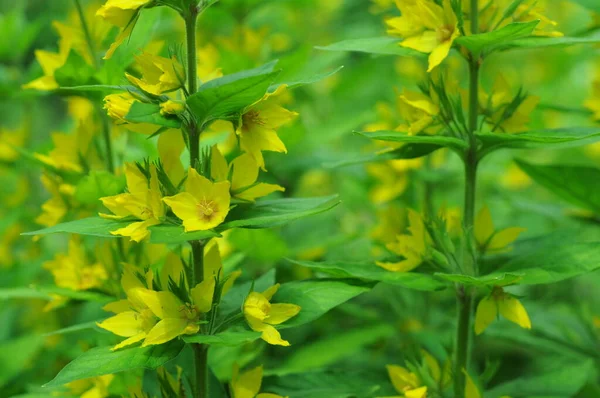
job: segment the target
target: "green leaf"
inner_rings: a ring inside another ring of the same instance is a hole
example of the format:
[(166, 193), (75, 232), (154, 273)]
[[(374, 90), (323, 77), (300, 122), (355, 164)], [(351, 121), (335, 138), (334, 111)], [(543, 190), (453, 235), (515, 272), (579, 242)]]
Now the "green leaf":
[(518, 22), (512, 23), (494, 31), (472, 35), (458, 37), (455, 42), (465, 47), (473, 53), (480, 53), (484, 51), (489, 51), (497, 47), (511, 42), (515, 40), (530, 36), (539, 23), (539, 19), (535, 21), (525, 22)]
[(199, 334), (191, 336), (185, 336), (183, 340), (187, 343), (193, 343), (214, 345), (227, 346), (236, 346), (250, 343), (260, 338), (261, 334), (262, 333), (258, 332), (247, 330), (245, 331), (227, 331), (213, 335), (205, 335)]
[(54, 72), (54, 76), (59, 86), (73, 86), (92, 83), (91, 79), (95, 72), (94, 68), (89, 65), (81, 56), (74, 51), (71, 51), (65, 63)]
[(521, 274), (522, 276), (518, 283), (519, 284), (529, 285), (554, 283), (588, 273), (600, 268), (600, 243), (595, 242), (593, 243), (576, 243), (560, 246), (555, 245), (550, 247), (545, 246), (534, 249), (509, 261), (498, 269), (494, 274), (496, 275), (505, 273), (514, 274)]
[(444, 146), (436, 144), (412, 143), (406, 143), (400, 147), (392, 150), (382, 151), (371, 154), (360, 154), (346, 159), (324, 163), (323, 167), (331, 169), (349, 166), (359, 164), (378, 162), (397, 159), (412, 159), (422, 157), (444, 147)]
[(122, 192), (125, 187), (125, 180), (123, 176), (116, 176), (113, 174), (106, 171), (91, 171), (90, 174), (82, 178), (77, 185), (74, 196), (77, 201), (86, 204), (98, 204), (100, 197), (112, 196)]
[(355, 132), (358, 134), (374, 140), (390, 142), (402, 142), (423, 145), (427, 145), (430, 149), (432, 145), (440, 147), (446, 147), (461, 152), (469, 146), (464, 141), (456, 138), (438, 135), (410, 135), (406, 133), (394, 131), (377, 131), (375, 132)]
[(522, 277), (522, 275), (517, 273), (493, 274), (482, 276), (472, 276), (457, 274), (435, 273), (434, 276), (447, 281), (457, 283), (478, 287), (493, 286), (505, 286), (517, 283)]
[(511, 42), (502, 49), (523, 49), (534, 48), (555, 47), (568, 46), (580, 44), (594, 44), (600, 42), (600, 30), (598, 30), (586, 36), (574, 37), (533, 37), (515, 40)]
[(345, 278), (349, 277), (381, 282), (391, 285), (400, 286), (411, 289), (423, 291), (431, 291), (443, 289), (448, 285), (436, 279), (431, 275), (413, 272), (392, 272), (384, 269), (378, 266), (373, 262), (359, 262), (331, 261), (317, 262), (297, 260), (289, 260), (294, 263), (326, 273), (333, 276)]
[(275, 79), (279, 72), (272, 72), (275, 63), (272, 62), (258, 68), (229, 75), (208, 82), (200, 86), (198, 92), (188, 97), (187, 103), (200, 125), (216, 119), (232, 119), (239, 116), (243, 109), (261, 99)]
[(129, 85), (85, 85), (66, 87), (61, 87), (56, 90), (59, 92), (71, 93), (76, 92), (82, 93), (91, 92), (103, 92), (126, 91), (132, 91), (136, 92), (139, 91), (136, 87)]
[(548, 146), (559, 147), (583, 145), (591, 143), (600, 140), (600, 127), (575, 127), (571, 128), (567, 128), (536, 130), (520, 133), (513, 134), (497, 133), (476, 133), (477, 137), (481, 145), (480, 152), (482, 157), (491, 152), (499, 149), (506, 148), (516, 149), (546, 147)]
[(550, 371), (544, 371), (543, 373), (524, 376), (508, 382), (501, 384), (486, 392), (485, 396), (496, 397), (508, 395), (514, 398), (539, 397), (574, 397), (583, 387), (591, 376), (594, 370), (593, 361), (589, 360), (574, 364), (561, 364), (557, 369)]
[(312, 321), (320, 317), (335, 307), (361, 294), (371, 290), (372, 284), (361, 282), (356, 280), (328, 279), (316, 279), (314, 280), (308, 280), (298, 281), (282, 284), (271, 302), (280, 303), (290, 303), (298, 305), (302, 308), (299, 314), (282, 324), (280, 328), (287, 328), (299, 326)]
[(54, 379), (45, 385), (49, 387), (62, 385), (77, 380), (135, 369), (143, 368), (150, 369), (155, 369), (176, 357), (184, 347), (184, 343), (180, 340), (173, 340), (164, 344), (145, 347), (137, 347), (119, 350), (115, 351), (111, 351), (111, 347), (98, 347), (90, 349), (68, 364), (62, 369)]
[(135, 123), (148, 123), (171, 128), (181, 128), (181, 122), (179, 119), (172, 117), (167, 117), (160, 114), (160, 106), (157, 104), (151, 104), (134, 101), (129, 111), (125, 117), (127, 121)]
[(600, 3), (596, 0), (572, 0), (572, 1), (581, 5), (593, 11), (600, 13)]
[(346, 40), (326, 46), (320, 46), (314, 47), (320, 50), (331, 51), (356, 52), (375, 54), (424, 57), (428, 55), (415, 50), (400, 46), (400, 40), (395, 38), (387, 37), (377, 37), (375, 38), (367, 38)]
[(44, 346), (46, 339), (42, 336), (37, 334), (33, 334), (16, 338), (12, 340), (4, 341), (0, 343), (0, 387), (4, 386), (12, 379), (24, 371), (30, 366), (36, 355)]
[(87, 322), (63, 328), (50, 332), (44, 334), (44, 336), (50, 336), (55, 335), (66, 334), (80, 331), (82, 330), (97, 329), (96, 323), (101, 321), (104, 319), (100, 319), (96, 321)]
[(234, 312), (240, 312), (244, 301), (246, 297), (250, 292), (253, 285), (255, 291), (262, 292), (275, 284), (275, 269), (273, 268), (253, 281), (248, 281), (241, 283), (236, 282), (230, 290), (223, 297), (219, 307), (221, 313), (227, 316)]
[(77, 300), (88, 301), (106, 302), (114, 299), (114, 298), (103, 293), (91, 291), (79, 291), (53, 286), (31, 286), (29, 287), (24, 287), (4, 288), (0, 289), (0, 300), (17, 299), (38, 299), (51, 300), (55, 294), (56, 295)]
[(581, 166), (549, 165), (534, 165), (517, 159), (516, 162), (522, 170), (526, 172), (531, 178), (558, 196), (577, 206), (593, 211), (596, 214), (600, 214), (600, 192), (592, 181), (600, 181), (600, 169), (592, 167)]
[(307, 77), (295, 79), (291, 81), (287, 82), (277, 83), (269, 87), (269, 91), (273, 91), (279, 86), (284, 84), (290, 89), (296, 88), (298, 87), (315, 83), (325, 79), (335, 74), (344, 68), (342, 65), (334, 70), (329, 72), (322, 73)]
[(372, 344), (381, 339), (394, 335), (395, 329), (391, 326), (387, 324), (380, 324), (347, 331), (343, 331), (309, 344), (294, 348), (295, 349), (285, 362), (272, 371), (267, 372), (267, 374), (282, 375), (297, 373), (302, 373), (309, 370), (321, 368), (334, 363), (344, 358), (352, 356), (366, 345)]
[[(109, 238), (116, 238), (120, 236), (110, 234), (110, 232), (126, 226), (135, 221), (121, 221), (105, 219), (100, 217), (91, 217), (83, 219), (67, 222), (50, 227), (35, 231), (22, 233), (25, 235), (41, 235), (57, 233), (68, 233), (100, 237)], [(165, 243), (169, 244), (185, 242), (191, 240), (205, 239), (219, 236), (219, 234), (210, 230), (185, 233), (182, 226), (165, 224), (150, 227), (151, 234), (150, 239), (150, 243)]]
[(338, 195), (314, 198), (288, 198), (258, 201), (253, 204), (241, 204), (230, 211), (224, 223), (217, 227), (218, 232), (233, 228), (268, 228), (281, 225), (297, 219), (321, 213), (334, 207), (340, 203)]

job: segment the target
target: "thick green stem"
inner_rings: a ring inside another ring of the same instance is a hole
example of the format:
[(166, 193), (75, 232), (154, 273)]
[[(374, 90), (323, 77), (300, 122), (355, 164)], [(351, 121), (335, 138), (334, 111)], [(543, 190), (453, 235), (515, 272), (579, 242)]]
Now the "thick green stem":
[(98, 62), (96, 56), (95, 46), (92, 39), (85, 17), (82, 6), (81, 5), (80, 0), (74, 0), (78, 14), (80, 19), (86, 42), (90, 51), (90, 55), (92, 60), (92, 62), (95, 68), (98, 69)]
[[(472, 246), (476, 191), (477, 170), (478, 162), (476, 133), (478, 124), (479, 101), (478, 97), (480, 58), (471, 52), (469, 59), (469, 147), (464, 157), (465, 169), (464, 214), (464, 227), (466, 235), (466, 242), (463, 255), (463, 272), (475, 276), (478, 272), (478, 266), (471, 250)], [(466, 378), (463, 372), (469, 369), (471, 336), (471, 322), (473, 310), (473, 292), (468, 286), (458, 285), (456, 294), (458, 318), (455, 348), (454, 384), (455, 398), (461, 398), (465, 397), (465, 384)], [(478, 0), (471, 0), (470, 7), (471, 30), (472, 34), (478, 33)]]
[(195, 371), (196, 381), (196, 386), (197, 390), (196, 397), (201, 398), (209, 398), (208, 377), (208, 345), (197, 344), (193, 344), (194, 358)]

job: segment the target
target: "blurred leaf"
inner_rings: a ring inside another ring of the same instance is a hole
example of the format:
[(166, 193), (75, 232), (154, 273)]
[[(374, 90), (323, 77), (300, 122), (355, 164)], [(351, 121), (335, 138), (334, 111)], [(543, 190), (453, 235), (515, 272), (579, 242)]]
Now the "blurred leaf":
[(45, 385), (49, 387), (62, 385), (77, 380), (135, 369), (145, 368), (146, 369), (155, 369), (176, 357), (184, 347), (184, 343), (180, 340), (176, 339), (161, 345), (154, 345), (146, 347), (137, 347), (111, 351), (111, 347), (98, 347), (90, 349), (65, 366), (54, 379)]
[(581, 5), (593, 11), (600, 13), (600, 3), (596, 0), (572, 0), (572, 1)]
[(578, 391), (584, 386), (592, 374), (593, 368), (593, 362), (590, 360), (575, 364), (557, 364), (559, 369), (551, 371), (546, 371), (542, 374), (538, 375), (529, 375), (499, 385), (486, 392), (485, 396), (496, 397), (508, 395), (514, 398), (536, 397), (569, 398), (575, 396)]
[(295, 348), (294, 352), (288, 357), (286, 361), (275, 369), (266, 373), (268, 374), (281, 375), (302, 373), (308, 370), (321, 368), (334, 363), (346, 357), (352, 356), (366, 345), (372, 344), (381, 339), (391, 336), (395, 333), (395, 329), (391, 326), (386, 324), (380, 324), (352, 330), (339, 332), (330, 337), (325, 337), (316, 342), (311, 343)]
[(0, 343), (0, 386), (4, 386), (8, 382), (24, 370), (31, 364), (34, 357), (39, 350), (43, 348), (45, 341), (44, 337), (40, 335), (25, 335), (12, 340), (4, 341)]
[(238, 117), (242, 110), (262, 98), (276, 77), (279, 72), (272, 72), (276, 62), (272, 62), (258, 68), (224, 76), (201, 85), (198, 92), (188, 97), (187, 103), (198, 122), (200, 126), (204, 125), (208, 122), (217, 119), (227, 119)]
[(353, 156), (343, 160), (331, 161), (323, 164), (323, 167), (332, 169), (359, 164), (367, 163), (380, 162), (388, 160), (401, 159), (413, 159), (425, 156), (445, 146), (437, 144), (413, 143), (406, 143), (400, 147), (392, 150), (381, 151), (373, 154), (361, 154)]
[(535, 165), (520, 160), (516, 160), (517, 165), (530, 176), (534, 180), (558, 196), (577, 206), (593, 211), (596, 214), (600, 214), (600, 192), (595, 184), (589, 183), (592, 181), (600, 181), (600, 169), (592, 167), (580, 166), (550, 165)]
[(435, 273), (434, 276), (448, 281), (477, 287), (494, 286), (505, 286), (517, 283), (522, 277), (522, 275), (518, 273), (492, 274), (483, 276), (474, 276), (455, 274)]
[(90, 65), (79, 55), (75, 52), (71, 51), (65, 63), (54, 72), (55, 79), (59, 86), (72, 86), (83, 85), (92, 83), (92, 77), (95, 73), (95, 69)]
[(230, 211), (224, 223), (217, 227), (218, 232), (233, 228), (268, 228), (285, 224), (297, 219), (321, 213), (334, 207), (340, 203), (338, 195), (314, 198), (289, 198), (258, 201), (253, 204), (241, 204)]
[(377, 37), (375, 38), (367, 38), (346, 40), (325, 46), (320, 46), (314, 47), (320, 50), (331, 51), (337, 51), (358, 52), (374, 54), (396, 55), (405, 56), (413, 56), (424, 57), (428, 55), (409, 48), (400, 46), (400, 40), (395, 38), (387, 37)]
[(549, 146), (558, 147), (580, 145), (588, 144), (600, 140), (600, 127), (574, 127), (570, 128), (565, 128), (541, 130), (534, 130), (526, 132), (513, 134), (497, 133), (478, 133), (477, 137), (481, 144), (481, 157), (498, 149), (507, 148), (516, 149), (545, 147)]
[(167, 117), (160, 114), (160, 106), (157, 104), (151, 104), (134, 101), (129, 111), (125, 117), (127, 121), (135, 123), (146, 123), (173, 128), (181, 128), (181, 122), (179, 119), (172, 117)]
[(125, 181), (124, 176), (116, 176), (113, 174), (106, 171), (92, 171), (87, 176), (83, 177), (77, 185), (74, 196), (76, 200), (84, 204), (98, 204), (101, 197), (112, 196), (122, 192), (125, 187)]
[(357, 280), (327, 279), (310, 280), (296, 281), (282, 284), (272, 300), (273, 302), (284, 303), (292, 303), (300, 306), (301, 310), (299, 314), (282, 324), (280, 328), (287, 328), (299, 326), (312, 321), (318, 318), (337, 306), (361, 294), (371, 290), (372, 284), (361, 282)]
[(106, 92), (121, 91), (136, 92), (140, 90), (135, 87), (130, 85), (103, 85), (100, 84), (96, 85), (85, 85), (65, 87), (61, 87), (57, 89), (58, 93), (63, 92), (68, 93), (77, 92), (81, 93), (92, 92)]
[(533, 37), (515, 40), (506, 45), (503, 49), (519, 49), (538, 48), (560, 46), (567, 46), (581, 44), (591, 44), (600, 43), (600, 29), (586, 36), (576, 37)]
[(456, 39), (455, 42), (465, 47), (473, 53), (478, 53), (491, 50), (501, 45), (514, 41), (514, 40), (530, 36), (537, 25), (539, 24), (539, 20), (524, 22), (515, 22), (493, 31), (489, 32), (466, 36), (461, 36)]
[(96, 321), (87, 322), (63, 328), (50, 332), (44, 334), (44, 336), (48, 336), (64, 334), (81, 331), (81, 330), (98, 329), (96, 323), (101, 321), (104, 319), (99, 319)]
[(593, 243), (577, 243), (557, 245), (546, 247), (539, 247), (515, 258), (499, 268), (494, 274), (513, 273), (523, 275), (517, 284), (529, 285), (554, 283), (588, 273), (600, 268), (600, 263), (597, 258), (600, 258), (600, 243), (595, 242)]
[(392, 272), (384, 269), (378, 266), (373, 262), (360, 262), (330, 261), (318, 262), (295, 260), (289, 260), (295, 263), (307, 267), (338, 277), (349, 277), (382, 282), (391, 285), (400, 286), (411, 289), (425, 291), (430, 291), (443, 289), (448, 285), (437, 280), (431, 275), (413, 272)]
[(234, 247), (246, 254), (248, 258), (254, 259), (262, 263), (272, 263), (288, 255), (289, 251), (286, 243), (277, 232), (269, 229), (236, 229), (227, 237)]
[(290, 89), (299, 87), (315, 83), (325, 79), (335, 74), (344, 68), (341, 66), (330, 72), (327, 72), (318, 74), (311, 76), (300, 78), (287, 82), (277, 83), (269, 87), (269, 91), (274, 91), (278, 86), (282, 85), (286, 85)]
[(356, 133), (368, 138), (379, 141), (394, 142), (403, 142), (421, 145), (426, 145), (429, 149), (432, 145), (436, 145), (440, 147), (447, 147), (456, 151), (462, 151), (468, 147), (464, 141), (456, 138), (438, 135), (410, 135), (406, 133), (394, 131), (377, 131), (375, 132), (356, 132)]
[(205, 335), (199, 334), (191, 336), (186, 336), (183, 338), (186, 343), (193, 343), (228, 346), (236, 346), (250, 343), (260, 338), (261, 334), (262, 333), (249, 330), (244, 331), (227, 331), (213, 335)]

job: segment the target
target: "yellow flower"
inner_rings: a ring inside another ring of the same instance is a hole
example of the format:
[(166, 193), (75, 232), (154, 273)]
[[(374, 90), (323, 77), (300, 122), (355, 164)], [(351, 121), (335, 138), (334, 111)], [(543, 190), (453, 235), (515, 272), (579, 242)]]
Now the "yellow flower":
[(174, 196), (163, 198), (164, 202), (172, 209), (176, 216), (182, 220), (186, 232), (211, 229), (222, 223), (229, 211), (230, 201), (230, 196), (229, 189), (231, 184), (227, 181), (214, 183), (203, 176), (199, 175), (195, 169), (191, 168), (188, 171), (188, 176), (185, 183), (185, 191)]
[(42, 69), (44, 75), (41, 77), (23, 85), (23, 88), (41, 90), (45, 91), (57, 89), (59, 86), (55, 79), (54, 75), (55, 71), (64, 65), (69, 55), (72, 45), (72, 38), (68, 36), (60, 37), (58, 44), (59, 49), (58, 53), (55, 53), (44, 50), (35, 50), (35, 56)]
[(408, 212), (409, 224), (409, 229), (410, 234), (401, 234), (396, 237), (396, 241), (386, 245), (387, 249), (405, 258), (401, 261), (393, 263), (387, 262), (376, 262), (377, 265), (390, 271), (397, 272), (408, 272), (419, 266), (426, 258), (428, 254), (428, 247), (431, 243), (431, 238), (426, 229), (422, 216), (410, 208)]
[(166, 92), (173, 91), (181, 87), (185, 82), (185, 72), (183, 66), (177, 61), (176, 57), (166, 58), (154, 55), (143, 51), (140, 55), (136, 55), (135, 59), (142, 72), (142, 78), (140, 79), (126, 73), (126, 77), (130, 82), (144, 91), (154, 95), (159, 95)]
[(185, 148), (185, 144), (181, 131), (177, 129), (168, 129), (160, 134), (158, 139), (157, 146), (160, 160), (164, 169), (172, 183), (177, 187), (185, 175), (185, 171), (180, 158)]
[(52, 197), (42, 204), (42, 213), (35, 220), (36, 223), (49, 227), (58, 224), (68, 212), (71, 206), (71, 200), (75, 192), (75, 186), (63, 183), (59, 177), (52, 177), (47, 174), (43, 174), (41, 177), (42, 184), (50, 194)]
[(84, 398), (103, 398), (108, 397), (111, 395), (108, 388), (114, 378), (114, 374), (105, 375), (71, 382), (66, 385), (72, 395)]
[(241, 122), (235, 133), (239, 136), (241, 149), (252, 156), (262, 170), (266, 170), (262, 151), (287, 152), (286, 147), (277, 135), (276, 130), (284, 124), (294, 119), (298, 114), (284, 108), (278, 104), (280, 98), (286, 91), (286, 85), (280, 85), (274, 92), (265, 94), (262, 99), (247, 108), (242, 115)]
[(439, 111), (439, 106), (435, 104), (431, 98), (423, 93), (404, 90), (400, 96), (399, 109), (401, 115), (404, 121), (408, 123), (407, 125), (400, 125), (395, 129), (399, 131), (404, 131), (411, 135), (416, 135), (427, 129), (434, 122), (434, 117), (438, 115)]
[(125, 173), (129, 192), (100, 199), (106, 208), (112, 211), (114, 215), (100, 214), (103, 218), (120, 219), (131, 216), (141, 221), (131, 223), (126, 227), (110, 232), (114, 235), (128, 236), (134, 241), (139, 242), (150, 234), (148, 227), (159, 224), (165, 215), (165, 208), (162, 202), (162, 194), (159, 185), (156, 168), (153, 164), (150, 167), (150, 180), (148, 180), (136, 165), (130, 163), (126, 165)]
[(527, 174), (519, 167), (512, 162), (504, 172), (502, 176), (501, 181), (502, 185), (508, 189), (513, 190), (520, 190), (525, 188), (531, 185), (532, 181), (528, 174)]
[(428, 389), (423, 384), (419, 377), (415, 373), (411, 372), (405, 368), (397, 365), (386, 365), (389, 377), (393, 385), (397, 392), (408, 398), (426, 398)]
[(280, 284), (276, 284), (261, 293), (257, 292), (251, 292), (246, 298), (243, 305), (243, 312), (247, 322), (252, 330), (262, 333), (261, 338), (268, 343), (273, 345), (290, 346), (289, 342), (282, 339), (280, 333), (273, 325), (278, 325), (284, 322), (298, 314), (301, 308), (297, 305), (293, 304), (280, 303), (272, 304), (270, 301), (279, 288)]
[(475, 318), (475, 333), (479, 335), (497, 318), (498, 313), (508, 320), (526, 329), (531, 329), (531, 322), (526, 310), (522, 304), (518, 299), (507, 293), (505, 293), (502, 287), (495, 286), (491, 294), (480, 301), (477, 307)]
[(232, 398), (284, 398), (281, 396), (276, 394), (264, 393), (259, 393), (262, 382), (263, 372), (263, 367), (259, 366), (240, 374), (239, 372), (239, 368), (236, 363), (233, 369), (233, 373), (231, 383)]
[(181, 102), (172, 100), (168, 100), (159, 104), (160, 108), (160, 114), (163, 115), (170, 115), (168, 114), (174, 115), (181, 114), (185, 109), (185, 105)]
[(372, 203), (378, 204), (387, 203), (403, 194), (408, 186), (409, 176), (409, 171), (420, 167), (422, 163), (422, 159), (398, 159), (379, 163), (368, 164), (366, 167), (368, 174), (374, 177), (377, 181), (374, 187), (369, 191), (369, 198)]
[(23, 127), (11, 130), (0, 128), (0, 161), (5, 162), (14, 162), (18, 158), (19, 154), (14, 148), (17, 147), (22, 147), (28, 134), (27, 133), (27, 129)]
[(97, 324), (100, 327), (122, 337), (128, 337), (124, 341), (114, 346), (111, 350), (116, 350), (136, 343), (146, 338), (148, 333), (157, 324), (158, 319), (142, 299), (140, 292), (148, 286), (152, 286), (152, 273), (149, 272), (145, 275), (146, 281), (145, 285), (142, 281), (140, 277), (145, 277), (138, 273), (134, 266), (125, 263), (121, 280), (121, 285), (128, 298), (107, 304), (103, 309), (117, 314)]
[(396, 3), (401, 12), (401, 16), (387, 20), (388, 34), (401, 37), (405, 39), (399, 45), (429, 54), (429, 72), (441, 63), (447, 56), (455, 39), (459, 36), (458, 23), (449, 0), (443, 0), (443, 7), (430, 0), (410, 0), (402, 2), (398, 1)]
[(152, 134), (158, 130), (158, 126), (148, 123), (133, 123), (126, 120), (125, 118), (129, 112), (133, 103), (137, 101), (129, 92), (111, 94), (104, 97), (104, 107), (107, 111), (108, 116), (114, 119), (116, 123), (122, 125), (129, 130), (143, 134)]
[(256, 199), (267, 195), (276, 191), (284, 191), (285, 189), (279, 185), (257, 182), (259, 171), (258, 165), (252, 156), (248, 154), (243, 154), (234, 159), (228, 167), (226, 160), (216, 146), (213, 145), (211, 159), (211, 177), (216, 181), (227, 181), (228, 177), (231, 176), (231, 195), (235, 198), (252, 202)]
[(96, 15), (100, 16), (110, 23), (122, 29), (121, 30), (115, 40), (111, 45), (109, 49), (105, 54), (104, 59), (110, 59), (115, 51), (125, 40), (132, 32), (136, 22), (140, 9), (153, 0), (107, 0), (107, 2), (98, 10)]
[(495, 229), (489, 208), (485, 205), (476, 216), (474, 228), (474, 235), (477, 243), (482, 253), (489, 252), (494, 253), (511, 250), (510, 249), (509, 245), (512, 244), (525, 229), (524, 228), (514, 227), (507, 228), (500, 230)]
[(85, 290), (102, 287), (108, 278), (107, 272), (102, 264), (98, 263), (90, 263), (85, 253), (85, 249), (80, 241), (74, 237), (69, 240), (67, 255), (60, 253), (55, 256), (53, 260), (44, 263), (44, 268), (48, 269), (53, 275), (55, 283), (58, 287), (74, 290)]
[(209, 81), (223, 76), (222, 69), (218, 67), (219, 53), (216, 47), (212, 44), (208, 44), (197, 49), (197, 73), (199, 78), (202, 83), (205, 83)]

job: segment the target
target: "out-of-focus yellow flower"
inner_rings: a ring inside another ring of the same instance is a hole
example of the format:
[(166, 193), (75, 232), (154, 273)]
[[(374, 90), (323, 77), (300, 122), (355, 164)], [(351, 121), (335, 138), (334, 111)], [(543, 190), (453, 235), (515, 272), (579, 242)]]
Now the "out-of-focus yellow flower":
[(67, 255), (60, 253), (51, 260), (44, 263), (44, 268), (48, 269), (53, 275), (55, 283), (58, 287), (74, 290), (85, 290), (102, 287), (108, 277), (107, 273), (103, 265), (99, 263), (91, 263), (86, 255), (84, 246), (81, 241), (73, 237), (69, 242)]
[(243, 113), (241, 119), (241, 123), (235, 132), (239, 136), (241, 148), (255, 159), (260, 168), (265, 171), (266, 170), (262, 151), (287, 152), (285, 146), (278, 136), (276, 130), (286, 123), (291, 121), (299, 114), (288, 110), (279, 105), (280, 98), (286, 93), (286, 85), (280, 85), (274, 92), (265, 94), (263, 98), (247, 108)]
[(428, 96), (422, 93), (405, 90), (399, 97), (399, 109), (401, 116), (406, 123), (395, 128), (400, 131), (404, 131), (412, 135), (416, 135), (426, 130), (433, 122), (434, 117), (438, 115), (439, 111), (439, 106)]
[(163, 198), (164, 202), (172, 209), (176, 216), (182, 220), (186, 232), (211, 229), (222, 223), (229, 211), (230, 201), (230, 183), (227, 181), (217, 182), (213, 183), (205, 177), (198, 174), (195, 169), (191, 168), (188, 171), (188, 176), (185, 183), (185, 191), (174, 196)]
[(160, 159), (164, 169), (172, 183), (173, 183), (176, 188), (182, 180), (185, 174), (185, 170), (180, 159), (185, 148), (185, 144), (181, 131), (177, 129), (168, 129), (159, 135), (157, 146)]
[(301, 307), (295, 304), (279, 303), (271, 303), (270, 301), (279, 288), (280, 284), (276, 284), (261, 293), (257, 292), (251, 292), (246, 298), (243, 305), (243, 312), (247, 322), (252, 330), (262, 333), (261, 338), (268, 343), (273, 345), (290, 346), (289, 342), (282, 339), (280, 333), (273, 325), (278, 325), (297, 315), (300, 311)]
[(41, 177), (42, 184), (51, 195), (50, 199), (42, 204), (42, 212), (35, 220), (36, 223), (49, 227), (58, 224), (68, 212), (71, 206), (71, 200), (75, 192), (75, 186), (63, 183), (59, 177), (52, 177), (48, 174), (43, 174)]
[(263, 372), (263, 367), (259, 366), (240, 374), (238, 365), (235, 363), (233, 370), (232, 379), (230, 384), (232, 393), (233, 394), (232, 398), (285, 398), (279, 395), (267, 393), (259, 393), (262, 382)]
[(377, 226), (372, 231), (371, 236), (375, 239), (383, 243), (390, 243), (395, 240), (397, 231), (403, 231), (406, 227), (406, 212), (404, 208), (392, 203), (384, 207), (377, 210)]
[(18, 147), (22, 147), (28, 134), (27, 130), (24, 126), (17, 129), (10, 130), (4, 128), (0, 128), (0, 161), (7, 162), (13, 162), (19, 157), (19, 153), (13, 148)]
[(525, 229), (518, 227), (512, 227), (499, 230), (495, 229), (489, 208), (485, 205), (479, 212), (476, 217), (474, 227), (474, 236), (481, 252), (486, 253), (496, 253), (510, 250), (510, 246)]
[[(497, 0), (492, 3), (483, 1), (479, 1), (479, 8), (480, 12), (479, 25), (480, 31), (485, 32), (500, 28), (514, 22), (521, 22), (540, 21), (532, 33), (537, 36), (560, 37), (565, 35), (556, 29), (557, 23), (545, 16), (546, 1), (542, 0), (526, 0), (521, 2), (515, 9), (512, 15), (505, 16), (504, 12), (513, 4), (513, 0)], [(463, 3), (463, 10), (468, 14), (468, 3)]]
[(71, 393), (82, 398), (103, 398), (108, 397), (111, 395), (108, 388), (114, 378), (114, 375), (110, 374), (108, 375), (100, 376), (71, 382), (66, 385)]
[(45, 91), (57, 89), (59, 87), (54, 76), (55, 71), (64, 65), (68, 57), (72, 44), (72, 39), (67, 36), (60, 38), (58, 43), (59, 51), (55, 53), (44, 50), (36, 50), (35, 53), (36, 58), (42, 69), (44, 74), (43, 76), (24, 85), (23, 88), (41, 90)]
[(411, 209), (408, 210), (409, 226), (408, 230), (411, 234), (405, 234), (397, 235), (396, 242), (391, 242), (385, 246), (394, 253), (405, 258), (398, 262), (383, 262), (379, 261), (375, 264), (392, 272), (409, 272), (417, 267), (427, 258), (428, 252), (428, 248), (431, 244), (431, 238), (425, 226), (424, 220), (420, 214)]
[(199, 78), (202, 83), (205, 83), (209, 81), (223, 76), (222, 69), (217, 66), (220, 58), (219, 52), (215, 46), (211, 44), (208, 44), (197, 49), (197, 73)]
[(404, 193), (408, 185), (409, 179), (409, 174), (410, 170), (420, 168), (422, 164), (422, 159), (399, 159), (378, 163), (370, 164), (366, 166), (367, 172), (377, 180), (376, 184), (369, 193), (369, 198), (372, 203), (379, 204), (386, 203), (398, 197)]
[(588, 97), (584, 103), (584, 106), (592, 112), (594, 120), (600, 121), (600, 78), (593, 82), (591, 95)]
[(285, 189), (279, 185), (257, 182), (259, 171), (258, 165), (252, 156), (246, 153), (239, 156), (233, 160), (228, 167), (226, 160), (216, 146), (213, 145), (211, 159), (211, 177), (217, 182), (230, 180), (231, 184), (230, 188), (232, 197), (243, 200), (252, 201), (276, 191), (284, 191)]
[(400, 17), (391, 18), (386, 21), (388, 28), (388, 34), (405, 39), (399, 45), (429, 54), (429, 72), (441, 63), (447, 56), (455, 39), (460, 35), (457, 20), (449, 0), (444, 0), (442, 7), (431, 0), (410, 0), (396, 3), (401, 13)]
[(501, 178), (501, 182), (503, 186), (511, 190), (520, 190), (525, 188), (531, 185), (532, 181), (530, 177), (524, 172), (515, 164), (511, 163), (505, 171)]
[(138, 87), (144, 91), (154, 95), (158, 95), (178, 89), (185, 83), (185, 72), (183, 66), (177, 61), (176, 57), (166, 58), (154, 55), (143, 51), (141, 54), (135, 56), (136, 61), (142, 72), (142, 78), (137, 78), (127, 73), (125, 74), (127, 79), (134, 85)]
[(151, 2), (151, 0), (107, 0), (105, 4), (97, 11), (97, 15), (103, 18), (110, 23), (120, 28), (121, 30), (105, 55), (103, 59), (110, 59), (116, 50), (132, 32), (139, 14), (139, 11), (142, 7)]
[(4, 230), (0, 236), (0, 267), (8, 268), (12, 266), (15, 260), (15, 255), (16, 253), (14, 245), (17, 240), (19, 239), (20, 235), (23, 231), (23, 227), (18, 223), (13, 223)]
[[(395, 365), (387, 365), (388, 375), (396, 391), (406, 398), (426, 398), (428, 389), (421, 377), (413, 372), (401, 366)], [(451, 382), (451, 366), (450, 361), (447, 361), (443, 369), (440, 366), (439, 362), (430, 354), (422, 349), (421, 353), (423, 357), (423, 369), (427, 371), (433, 380), (438, 385), (442, 388), (449, 386)]]
[(505, 292), (502, 287), (495, 286), (491, 294), (480, 301), (477, 307), (475, 318), (475, 333), (479, 335), (497, 318), (499, 314), (508, 320), (526, 329), (531, 329), (531, 322), (526, 310), (520, 301), (515, 297)]
[(165, 208), (162, 202), (162, 196), (157, 175), (156, 166), (150, 165), (150, 179), (148, 180), (135, 164), (126, 164), (125, 173), (129, 192), (108, 197), (104, 197), (100, 199), (104, 205), (114, 214), (112, 215), (100, 213), (101, 217), (118, 220), (131, 216), (141, 221), (131, 223), (126, 227), (111, 231), (111, 234), (130, 237), (131, 240), (139, 242), (150, 234), (148, 227), (159, 224), (165, 215)]
[(232, 35), (227, 37), (218, 37), (216, 41), (231, 53), (240, 54), (254, 61), (258, 61), (262, 58), (263, 46), (267, 41), (267, 37), (269, 30), (267, 27), (255, 30), (247, 26), (242, 25), (236, 27)]

